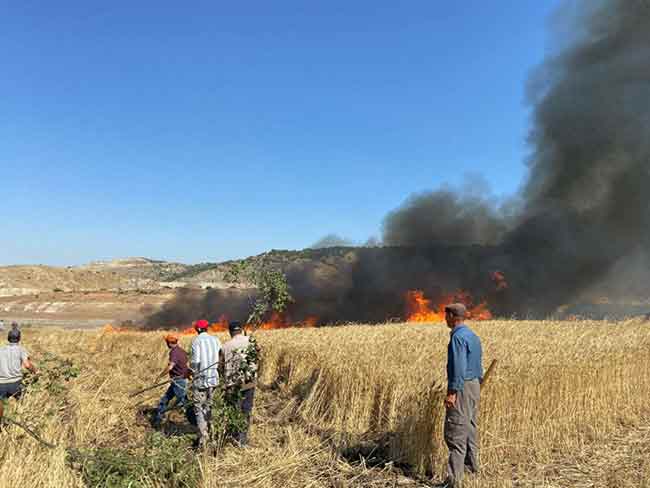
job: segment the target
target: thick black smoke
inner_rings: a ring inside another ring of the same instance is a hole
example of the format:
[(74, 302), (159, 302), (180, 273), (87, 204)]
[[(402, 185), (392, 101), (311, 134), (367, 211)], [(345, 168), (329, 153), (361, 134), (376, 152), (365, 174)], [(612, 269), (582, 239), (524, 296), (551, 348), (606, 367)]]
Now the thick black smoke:
[[(557, 42), (559, 47), (531, 77), (529, 98), (533, 108), (533, 125), (530, 135), (532, 153), (528, 163), (530, 170), (516, 213), (503, 213), (493, 200), (445, 190), (413, 197), (386, 218), (384, 240), (392, 245), (425, 246), (439, 242), (458, 244), (500, 244), (500, 254), (511, 262), (509, 277), (518, 282), (517, 312), (541, 314), (550, 312), (554, 306), (571, 300), (596, 282), (613, 280), (625, 281), (625, 277), (610, 275), (611, 270), (627, 268), (620, 263), (633, 256), (636, 262), (648, 263), (638, 256), (645, 254), (650, 240), (650, 3), (643, 1), (630, 0), (588, 1), (566, 3), (562, 14), (572, 10), (571, 23), (558, 26), (563, 35)], [(637, 295), (650, 290), (647, 267), (634, 275)]]
[[(531, 77), (529, 95), (534, 117), (530, 135), (529, 175), (514, 203), (503, 205), (478, 186), (459, 192), (446, 189), (414, 196), (384, 219), (384, 247), (315, 249), (284, 266), (296, 302), (290, 311), (295, 321), (314, 314), (323, 322), (378, 321), (404, 316), (404, 295), (408, 289), (422, 289), (432, 300), (456, 289), (465, 289), (479, 299), (487, 299), (495, 314), (542, 317), (601, 285), (601, 290), (648, 296), (650, 292), (650, 55), (650, 3), (639, 0), (583, 0), (566, 3), (567, 20), (558, 30), (557, 47)], [(212, 296), (187, 301), (182, 295), (166, 312), (170, 318), (179, 309), (188, 311), (183, 316), (193, 318), (231, 307), (246, 309), (244, 299), (213, 291)], [(490, 277), (497, 270), (505, 275), (510, 286), (500, 290)]]
[(399, 208), (389, 213), (384, 220), (383, 229), (383, 240), (386, 245), (415, 247), (432, 245), (432, 243), (452, 245), (496, 244), (501, 242), (514, 223), (511, 210), (514, 204), (503, 204), (491, 195), (487, 183), (480, 179), (476, 178), (466, 180), (463, 190), (448, 188), (413, 195)]
[[(650, 50), (650, 6), (646, 1), (628, 0), (590, 1), (579, 2), (581, 7), (573, 33), (572, 42), (546, 61), (535, 76), (530, 98), (534, 106), (534, 125), (529, 138), (534, 150), (529, 162), (530, 174), (523, 191), (525, 201), (520, 224), (505, 240), (506, 249), (533, 274), (546, 278), (530, 291), (543, 297), (545, 308), (571, 299), (598, 281), (609, 279), (611, 271), (627, 258), (647, 253), (650, 221)], [(637, 293), (648, 292), (646, 279)], [(549, 293), (539, 295), (553, 283)]]
[(223, 314), (231, 320), (245, 320), (249, 314), (251, 300), (254, 300), (254, 292), (250, 290), (242, 290), (235, 288), (202, 290), (186, 288), (181, 288), (176, 293), (175, 297), (153, 313), (145, 313), (146, 317), (141, 322), (144, 327), (153, 329), (186, 326), (190, 326), (196, 319), (205, 319), (213, 323), (219, 321)]
[[(308, 249), (300, 252), (300, 259), (276, 260), (286, 274), (294, 301), (289, 307), (285, 318), (286, 322), (301, 322), (314, 316), (320, 324), (351, 322), (384, 322), (391, 319), (402, 320), (405, 314), (405, 293), (412, 289), (422, 290), (426, 296), (435, 300), (452, 291), (462, 289), (480, 297), (485, 291), (495, 289), (490, 275), (491, 269), (483, 265), (494, 255), (494, 249), (489, 247), (437, 246), (427, 248), (383, 247)], [(147, 328), (185, 327), (201, 317), (215, 323), (224, 314), (231, 320), (246, 320), (256, 291), (230, 288), (206, 290), (180, 289), (175, 297), (156, 312), (148, 314), (142, 323)], [(499, 297), (495, 295), (492, 305), (499, 312)]]

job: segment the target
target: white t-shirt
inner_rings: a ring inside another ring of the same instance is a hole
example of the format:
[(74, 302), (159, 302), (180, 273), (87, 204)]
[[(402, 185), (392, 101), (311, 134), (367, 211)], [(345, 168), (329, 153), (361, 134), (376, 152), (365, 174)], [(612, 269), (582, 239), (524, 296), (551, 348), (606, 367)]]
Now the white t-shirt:
[(194, 372), (193, 383), (195, 387), (202, 388), (216, 387), (218, 384), (218, 371), (219, 353), (221, 346), (219, 339), (205, 332), (198, 335), (193, 341), (191, 347), (191, 366)]
[(22, 363), (27, 360), (29, 356), (26, 350), (21, 345), (9, 343), (10, 344), (0, 347), (0, 384), (13, 383), (20, 381), (23, 377), (22, 370)]

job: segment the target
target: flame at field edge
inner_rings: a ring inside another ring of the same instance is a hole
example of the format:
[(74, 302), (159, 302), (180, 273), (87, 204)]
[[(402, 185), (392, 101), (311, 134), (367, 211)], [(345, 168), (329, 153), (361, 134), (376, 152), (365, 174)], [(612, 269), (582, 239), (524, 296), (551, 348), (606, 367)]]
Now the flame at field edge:
[(410, 290), (406, 292), (405, 300), (406, 304), (406, 321), (417, 323), (445, 322), (445, 306), (451, 303), (463, 303), (467, 308), (467, 318), (473, 320), (488, 320), (492, 319), (492, 314), (489, 309), (486, 302), (482, 302), (477, 305), (473, 305), (473, 299), (469, 293), (461, 291), (452, 294), (444, 295), (435, 306), (431, 306), (432, 300), (425, 297), (423, 291), (419, 290)]

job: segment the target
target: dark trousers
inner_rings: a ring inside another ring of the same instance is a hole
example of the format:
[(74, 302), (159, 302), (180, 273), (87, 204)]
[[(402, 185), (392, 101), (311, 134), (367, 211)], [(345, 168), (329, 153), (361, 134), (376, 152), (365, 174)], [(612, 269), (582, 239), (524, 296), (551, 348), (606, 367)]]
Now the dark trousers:
[(161, 399), (155, 416), (155, 421), (160, 422), (169, 405), (173, 398), (177, 398), (176, 406), (184, 406), (186, 398), (187, 380), (182, 378), (176, 378), (171, 381), (167, 390)]
[(6, 399), (12, 397), (19, 399), (22, 394), (22, 381), (18, 381), (13, 383), (0, 383), (0, 400)]
[(237, 395), (228, 394), (229, 402), (239, 409), (244, 415), (246, 423), (244, 428), (240, 432), (233, 433), (235, 440), (242, 446), (248, 445), (248, 432), (251, 421), (251, 414), (253, 409), (255, 388), (249, 388), (242, 391)]
[(445, 441), (449, 450), (449, 460), (447, 470), (448, 479), (454, 487), (460, 487), (465, 469), (473, 473), (477, 473), (479, 469), (479, 462), (478, 433), (477, 429), (480, 393), (480, 386), (478, 380), (465, 381), (463, 391), (458, 391), (455, 406), (447, 409), (444, 428)]

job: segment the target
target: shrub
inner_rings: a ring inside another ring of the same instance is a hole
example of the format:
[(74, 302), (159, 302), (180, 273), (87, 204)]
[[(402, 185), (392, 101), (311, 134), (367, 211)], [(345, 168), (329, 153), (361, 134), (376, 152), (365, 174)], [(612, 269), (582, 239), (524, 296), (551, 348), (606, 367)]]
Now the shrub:
[(69, 452), (68, 461), (73, 467), (80, 471), (86, 486), (108, 488), (134, 488), (154, 486), (163, 486), (173, 488), (194, 488), (199, 486), (200, 470), (198, 463), (191, 449), (191, 436), (168, 437), (156, 432), (147, 436), (144, 447), (140, 449), (132, 448), (114, 448), (76, 449)]

